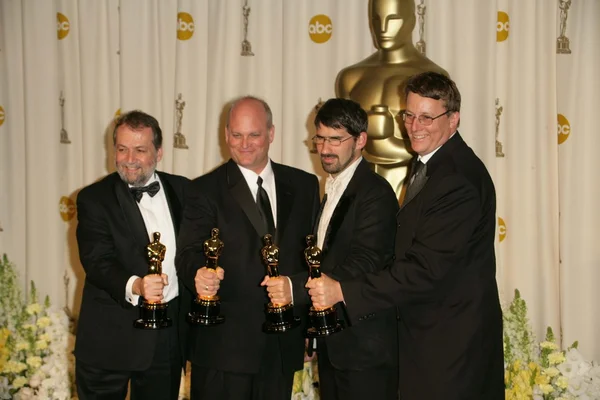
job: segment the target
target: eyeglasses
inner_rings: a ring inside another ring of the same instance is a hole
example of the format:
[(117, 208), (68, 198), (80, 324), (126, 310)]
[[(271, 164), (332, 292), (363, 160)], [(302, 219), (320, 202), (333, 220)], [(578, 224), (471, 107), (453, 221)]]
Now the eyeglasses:
[(341, 145), (341, 143), (347, 140), (354, 138), (354, 136), (350, 136), (343, 139), (342, 139), (338, 137), (325, 137), (317, 135), (316, 135), (312, 137), (312, 140), (315, 145), (322, 145), (326, 142), (328, 142), (331, 146), (336, 147)]
[(404, 122), (408, 124), (412, 124), (416, 116), (418, 123), (424, 126), (428, 126), (432, 124), (434, 120), (435, 120), (451, 112), (452, 111), (448, 110), (447, 111), (437, 116), (433, 117), (432, 117), (425, 115), (419, 115), (418, 117), (415, 115), (406, 111), (402, 113), (402, 118)]

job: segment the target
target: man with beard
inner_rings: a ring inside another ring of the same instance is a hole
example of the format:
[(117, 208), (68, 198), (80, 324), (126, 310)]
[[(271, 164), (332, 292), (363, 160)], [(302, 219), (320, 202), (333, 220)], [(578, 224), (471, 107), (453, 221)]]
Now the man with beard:
[[(183, 177), (156, 171), (156, 166), (163, 154), (161, 129), (156, 119), (140, 111), (133, 111), (123, 115), (117, 120), (113, 134), (117, 171), (80, 191), (77, 200), (78, 219), (77, 238), (81, 262), (86, 273), (75, 349), (77, 390), (80, 399), (125, 399), (129, 383), (132, 399), (177, 399), (184, 356), (186, 329), (184, 318), (191, 299), (179, 284), (175, 268), (176, 237), (183, 205), (184, 190), (190, 180)], [(139, 306), (143, 298), (149, 302), (168, 302), (168, 314), (174, 325), (160, 330), (135, 329), (133, 323), (139, 316)], [(148, 269), (146, 247), (152, 240), (154, 232), (161, 232), (160, 242), (166, 246), (161, 275), (147, 275)]]
[[(378, 271), (391, 262), (394, 255), (395, 215), (398, 210), (398, 201), (389, 183), (370, 169), (368, 164), (360, 154), (366, 144), (368, 120), (366, 112), (355, 101), (335, 98), (329, 100), (320, 107), (315, 118), (316, 135), (312, 138), (320, 157), (323, 168), (328, 174), (320, 216), (314, 227), (318, 245), (322, 250), (321, 271), (338, 280), (359, 278), (368, 273)], [(349, 326), (342, 331), (317, 341), (321, 399), (328, 400), (374, 398), (384, 400), (395, 400), (397, 395), (398, 370), (396, 309), (392, 307), (366, 316), (360, 324)], [(288, 280), (273, 280), (266, 277), (264, 282), (273, 302), (286, 302), (291, 300), (291, 288)], [(340, 317), (348, 325), (343, 302), (336, 305)]]
[(409, 78), (405, 89), (406, 109), (402, 116), (413, 150), (417, 153), (405, 197), (395, 220), (397, 225), (394, 261), (389, 268), (372, 272), (359, 279), (332, 279), (324, 274), (321, 279), (309, 282), (310, 293), (314, 306), (326, 307), (344, 300), (351, 321), (359, 321), (374, 312), (394, 306), (399, 307), (399, 397), (404, 400), (504, 400), (504, 370), (501, 311), (497, 287), (494, 249), (496, 197), (493, 182), (485, 166), (459, 134), (461, 95), (455, 83), (444, 75), (434, 72), (425, 72)]

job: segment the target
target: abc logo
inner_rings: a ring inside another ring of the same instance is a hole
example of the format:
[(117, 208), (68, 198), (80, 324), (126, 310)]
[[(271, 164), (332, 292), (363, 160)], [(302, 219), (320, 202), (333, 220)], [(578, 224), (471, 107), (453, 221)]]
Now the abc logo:
[(63, 221), (67, 222), (73, 218), (76, 212), (76, 207), (73, 201), (69, 198), (65, 196), (62, 196), (59, 203), (59, 210), (61, 217)]
[(115, 119), (119, 117), (121, 114), (121, 108), (117, 109), (114, 115), (114, 117)]
[(562, 144), (563, 143), (567, 140), (569, 136), (571, 131), (569, 130), (571, 129), (570, 124), (566, 117), (561, 114), (557, 114), (558, 126), (558, 144)]
[(57, 35), (59, 40), (61, 40), (65, 38), (68, 34), (70, 30), (70, 24), (68, 18), (62, 14), (61, 13), (57, 13)]
[(0, 106), (0, 127), (4, 122), (5, 118), (5, 114), (4, 110), (2, 106)]
[(499, 217), (498, 218), (498, 226), (499, 242), (501, 242), (505, 239), (506, 235), (506, 225), (503, 219)]
[(324, 43), (328, 41), (331, 37), (333, 29), (331, 19), (327, 15), (320, 14), (313, 17), (312, 18), (309, 23), (309, 35), (312, 41), (316, 43)]
[(177, 38), (180, 40), (186, 40), (190, 39), (193, 35), (195, 28), (193, 18), (189, 13), (182, 12), (178, 13), (177, 26)]
[(508, 37), (509, 33), (509, 17), (507, 13), (498, 10), (497, 29), (496, 27), (497, 33), (497, 42), (505, 41)]

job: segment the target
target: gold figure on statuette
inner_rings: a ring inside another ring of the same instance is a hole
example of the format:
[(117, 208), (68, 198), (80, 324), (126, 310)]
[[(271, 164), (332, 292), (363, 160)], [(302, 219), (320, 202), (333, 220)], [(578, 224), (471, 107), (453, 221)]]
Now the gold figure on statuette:
[(405, 131), (400, 112), (405, 109), (405, 96), (404, 91), (406, 82), (410, 76), (426, 71), (434, 71), (447, 75), (446, 71), (422, 54), (412, 42), (412, 32), (416, 25), (415, 6), (414, 0), (370, 0), (368, 5), (370, 30), (377, 51), (365, 59), (340, 71), (336, 80), (336, 97), (352, 99), (357, 102), (367, 111), (369, 118), (368, 141), (363, 154), (374, 170), (391, 184), (399, 198), (402, 191), (402, 185), (412, 156), (409, 151), (410, 147), (408, 139), (404, 139)]

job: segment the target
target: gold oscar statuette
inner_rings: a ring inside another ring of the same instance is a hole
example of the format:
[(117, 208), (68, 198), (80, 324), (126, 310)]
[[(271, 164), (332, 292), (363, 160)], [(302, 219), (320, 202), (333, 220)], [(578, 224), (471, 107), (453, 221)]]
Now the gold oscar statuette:
[[(300, 319), (294, 316), (293, 307), (292, 303), (282, 304), (269, 302), (266, 306), (266, 320), (263, 326), (264, 331), (268, 333), (281, 333), (286, 332), (296, 327), (300, 324)], [(263, 236), (264, 247), (261, 250), (262, 257), (267, 269), (268, 276), (272, 279), (282, 279), (279, 274), (279, 248), (272, 241), (272, 237), (269, 233)]]
[[(140, 329), (146, 329), (153, 330), (168, 327), (172, 325), (172, 320), (167, 315), (168, 304), (160, 302), (149, 302), (144, 299), (140, 309), (140, 318), (134, 321), (134, 327)], [(157, 232), (153, 232), (153, 241), (146, 246), (146, 253), (149, 265), (148, 275), (153, 274), (162, 275), (162, 263), (164, 259), (166, 251), (166, 246), (160, 242), (161, 233)]]
[[(220, 314), (220, 300), (218, 295), (212, 296), (199, 296), (192, 302), (192, 309), (187, 318), (188, 322), (193, 325), (210, 326), (220, 324), (225, 322), (225, 317)], [(223, 251), (224, 245), (223, 241), (219, 237), (219, 229), (213, 228), (211, 231), (211, 237), (204, 242), (203, 247), (206, 260), (206, 268), (211, 271), (216, 272), (218, 265), (218, 260)]]
[[(403, 184), (412, 155), (401, 113), (406, 109), (404, 92), (407, 80), (413, 75), (427, 71), (433, 71), (448, 75), (446, 71), (424, 55), (425, 42), (418, 43), (421, 51), (413, 44), (413, 31), (417, 23), (415, 0), (368, 0), (368, 15), (371, 34), (376, 50), (373, 54), (355, 64), (346, 67), (338, 73), (335, 85), (335, 92), (337, 97), (355, 100), (368, 114), (368, 142), (362, 154), (374, 170), (391, 184), (399, 199), (402, 192)], [(424, 4), (421, 2), (418, 10), (420, 21), (419, 29), (423, 30), (425, 10)]]
[[(311, 305), (309, 312), (309, 327), (307, 331), (307, 337), (312, 338), (328, 336), (344, 329), (343, 322), (338, 320), (335, 306), (324, 308), (316, 308)], [(305, 259), (309, 267), (309, 271), (311, 279), (318, 279), (322, 276), (320, 268), (322, 256), (321, 249), (315, 243), (315, 239), (314, 235), (308, 235), (306, 238), (307, 247), (304, 251)]]

